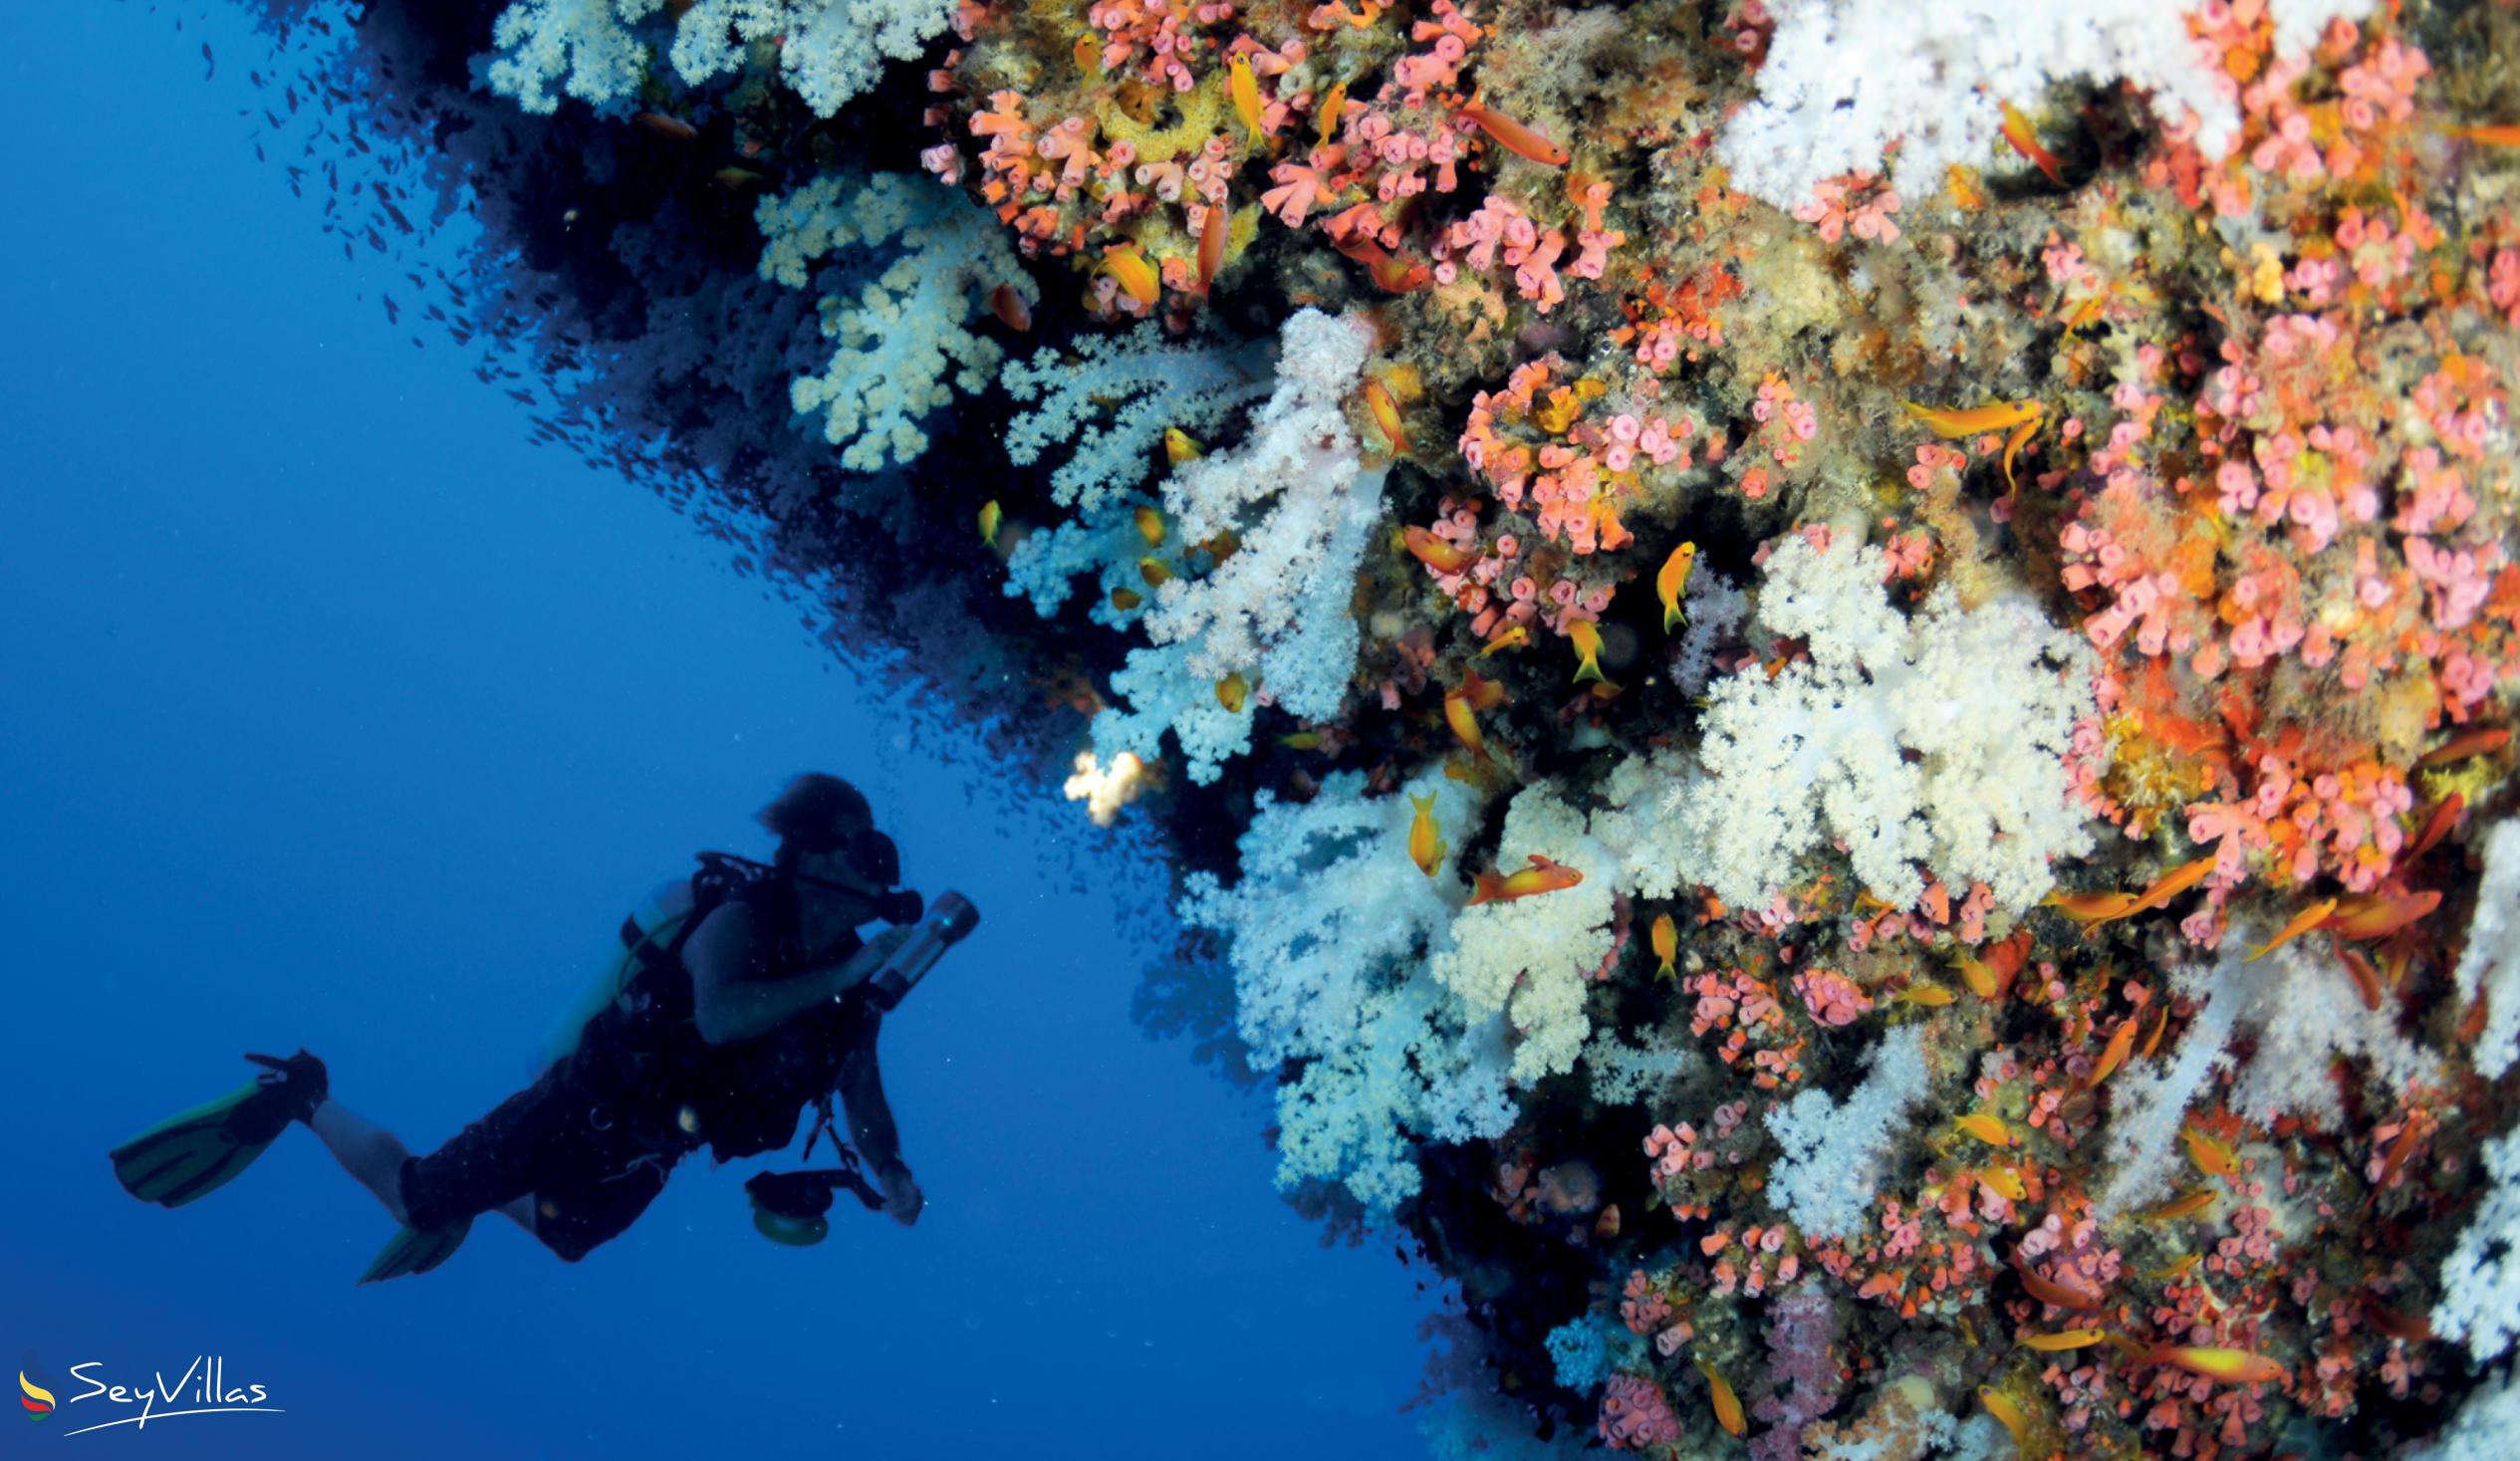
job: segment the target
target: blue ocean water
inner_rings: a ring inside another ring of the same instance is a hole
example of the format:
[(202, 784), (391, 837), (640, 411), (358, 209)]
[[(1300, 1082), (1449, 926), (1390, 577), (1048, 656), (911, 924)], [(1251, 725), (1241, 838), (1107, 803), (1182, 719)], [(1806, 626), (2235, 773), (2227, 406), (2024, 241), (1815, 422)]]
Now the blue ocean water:
[[(1131, 1023), (1130, 996), (1149, 951), (1120, 929), (1161, 893), (1147, 862), (1095, 850), (1084, 816), (904, 714), (663, 503), (528, 440), (526, 413), (445, 350), (419, 350), (378, 311), (384, 268), (348, 260), (253, 146), (242, 67), (206, 65), (201, 47), (251, 49), (231, 14), (92, 4), (23, 8), (0, 101), (20, 209), (0, 238), (0, 752), (8, 1175), (0, 1184), (0, 1343), (64, 1402), (52, 1418), (0, 1417), (0, 1456), (528, 1457), (1412, 1454), (1424, 1295), (1388, 1246), (1332, 1249), (1272, 1192), (1264, 1099), (1231, 1090)], [(885, 1029), (885, 1079), (929, 1206), (915, 1229), (845, 1211), (820, 1249), (777, 1249), (750, 1232), (738, 1168), (689, 1161), (630, 1234), (571, 1267), (493, 1219), (437, 1274), (354, 1289), (391, 1223), (297, 1130), (235, 1185), (177, 1213), (137, 1204), (116, 1188), (104, 1152), (142, 1125), (241, 1081), (240, 1051), (310, 1047), (330, 1062), (337, 1096), (425, 1150), (526, 1081), (537, 1044), (634, 899), (704, 847), (767, 855), (751, 812), (807, 767), (857, 778), (899, 841), (910, 883), (972, 890), (987, 921)], [(130, 1413), (82, 1381), (177, 1388), (198, 1356), (286, 1413), (188, 1416), (69, 1434)]]

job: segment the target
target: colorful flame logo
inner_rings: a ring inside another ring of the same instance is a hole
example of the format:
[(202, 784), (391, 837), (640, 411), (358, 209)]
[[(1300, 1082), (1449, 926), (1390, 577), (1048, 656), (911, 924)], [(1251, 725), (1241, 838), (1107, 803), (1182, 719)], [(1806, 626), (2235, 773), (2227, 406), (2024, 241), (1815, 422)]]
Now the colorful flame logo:
[(40, 1418), (54, 1411), (56, 1398), (53, 1392), (31, 1381), (22, 1370), (19, 1377), (22, 1393), (22, 1405), (31, 1418)]

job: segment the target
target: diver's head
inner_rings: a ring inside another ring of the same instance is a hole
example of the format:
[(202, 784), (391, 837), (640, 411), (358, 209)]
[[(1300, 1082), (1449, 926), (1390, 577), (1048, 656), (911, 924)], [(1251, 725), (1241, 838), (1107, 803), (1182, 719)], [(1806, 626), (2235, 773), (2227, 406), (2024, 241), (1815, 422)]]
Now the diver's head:
[(776, 801), (763, 809), (756, 820), (781, 839), (773, 863), (799, 879), (806, 892), (855, 925), (879, 919), (891, 923), (914, 922), (923, 910), (916, 891), (896, 888), (900, 874), (897, 849), (890, 838), (875, 828), (871, 808), (863, 795), (847, 781), (818, 772), (798, 776)]

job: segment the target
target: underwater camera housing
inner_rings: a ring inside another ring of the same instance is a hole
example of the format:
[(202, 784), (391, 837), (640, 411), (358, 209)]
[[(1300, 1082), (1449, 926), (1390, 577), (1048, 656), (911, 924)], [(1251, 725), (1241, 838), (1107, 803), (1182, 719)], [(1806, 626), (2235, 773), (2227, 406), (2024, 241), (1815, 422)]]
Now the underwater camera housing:
[(948, 890), (938, 895), (908, 937), (864, 984), (866, 997), (881, 1011), (891, 1012), (937, 963), (947, 949), (969, 935), (981, 920), (976, 906), (958, 891)]

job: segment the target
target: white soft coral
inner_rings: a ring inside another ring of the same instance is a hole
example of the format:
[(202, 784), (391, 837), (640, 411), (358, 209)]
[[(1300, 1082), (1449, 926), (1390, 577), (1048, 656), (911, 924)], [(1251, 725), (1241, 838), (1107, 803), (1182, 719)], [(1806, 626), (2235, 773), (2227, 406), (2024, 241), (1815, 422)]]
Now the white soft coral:
[(1591, 976), (1613, 953), (1618, 858), (1588, 835), (1585, 819), (1544, 783), (1523, 790), (1510, 805), (1496, 853), (1500, 871), (1520, 870), (1535, 852), (1586, 874), (1581, 884), (1545, 893), (1466, 908), (1452, 924), (1452, 948), (1433, 957), (1432, 974), (1477, 1014), (1506, 1013), (1516, 1036), (1511, 1073), (1520, 1082), (1571, 1071), (1591, 1029), (1585, 1003)]
[(2025, 910), (2051, 886), (2050, 859), (2089, 852), (2092, 843), (2063, 764), (2074, 722), (2092, 709), (2088, 649), (2072, 634), (2057, 629), (2024, 598), (2006, 597), (1965, 611), (1948, 586), (1937, 590), (1912, 621), (1888, 602), (1886, 555), (1842, 533), (1820, 547), (1804, 534), (1780, 539), (1770, 554), (1756, 618), (1769, 634), (1807, 641), (1810, 655), (1770, 677), (1757, 665), (1715, 682), (1706, 712), (1700, 757), (1709, 780), (1689, 779), (1667, 793), (1697, 851), (1691, 874), (1733, 905), (1763, 906), (1826, 836), (1844, 845), (1857, 875), (1874, 895), (1894, 906), (1912, 906), (1926, 891), (1921, 866), (1953, 888), (1984, 881), (2002, 908)]
[[(1897, 144), (1890, 171), (1895, 189), (1920, 199), (1940, 187), (1949, 164), (1982, 162), (1999, 133), (2003, 102), (2033, 105), (2052, 84), (2083, 76), (2100, 85), (2120, 80), (2151, 93), (2154, 110), (2169, 124), (2184, 124), (2192, 113), (2202, 148), (2219, 157), (2238, 133), (2237, 90), (2187, 29), (2185, 6), (2166, 0), (2055, 0), (2027, 7), (2005, 0), (1946, 0), (1923, 6), (1904, 0), (1772, 0), (1777, 26), (1758, 78), (1760, 98), (1731, 121), (1717, 150), (1737, 186), (1784, 209), (1803, 203), (1821, 179), (1882, 168), (1886, 148)], [(2273, 7), (2279, 44), (2292, 53), (2304, 49), (2332, 17), (2360, 18), (2372, 0), (2280, 0)]]

